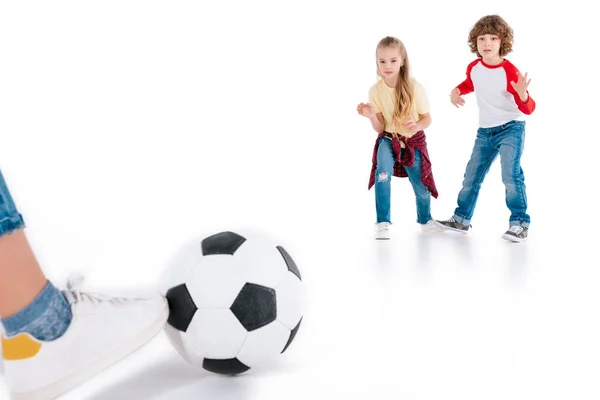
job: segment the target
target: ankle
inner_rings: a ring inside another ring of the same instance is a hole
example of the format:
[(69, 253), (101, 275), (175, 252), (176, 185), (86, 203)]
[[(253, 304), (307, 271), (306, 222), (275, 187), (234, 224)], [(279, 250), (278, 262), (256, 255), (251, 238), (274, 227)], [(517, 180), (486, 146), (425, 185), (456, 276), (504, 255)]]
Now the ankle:
[(10, 316), (2, 319), (7, 338), (25, 332), (39, 340), (48, 341), (54, 340), (60, 337), (65, 333), (71, 322), (72, 318), (72, 314), (70, 306), (63, 294), (49, 280), (40, 293), (24, 308)]

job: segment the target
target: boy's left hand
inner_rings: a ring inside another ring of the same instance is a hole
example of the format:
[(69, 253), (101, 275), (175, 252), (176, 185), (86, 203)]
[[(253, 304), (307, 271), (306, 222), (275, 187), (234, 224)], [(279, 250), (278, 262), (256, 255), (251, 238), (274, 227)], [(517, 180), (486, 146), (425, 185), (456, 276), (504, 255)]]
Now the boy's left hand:
[(416, 122), (414, 121), (412, 117), (408, 117), (403, 123), (404, 127), (410, 130), (411, 131), (418, 131), (418, 126)]
[(527, 89), (531, 81), (531, 79), (527, 80), (527, 74), (526, 72), (524, 76), (519, 70), (518, 73), (518, 80), (516, 83), (513, 81), (510, 82), (512, 86), (519, 96), (523, 102), (527, 101), (528, 98)]

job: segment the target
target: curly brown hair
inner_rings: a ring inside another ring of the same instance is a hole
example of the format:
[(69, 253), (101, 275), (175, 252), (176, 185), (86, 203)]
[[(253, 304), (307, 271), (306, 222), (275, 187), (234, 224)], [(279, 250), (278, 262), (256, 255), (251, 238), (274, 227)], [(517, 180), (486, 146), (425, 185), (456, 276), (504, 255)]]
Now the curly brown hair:
[(513, 37), (513, 30), (503, 18), (498, 15), (487, 15), (477, 21), (469, 33), (468, 42), (471, 52), (475, 54), (479, 57), (483, 57), (477, 52), (477, 37), (482, 35), (489, 34), (499, 36), (501, 43), (499, 53), (500, 57), (504, 57), (512, 51)]

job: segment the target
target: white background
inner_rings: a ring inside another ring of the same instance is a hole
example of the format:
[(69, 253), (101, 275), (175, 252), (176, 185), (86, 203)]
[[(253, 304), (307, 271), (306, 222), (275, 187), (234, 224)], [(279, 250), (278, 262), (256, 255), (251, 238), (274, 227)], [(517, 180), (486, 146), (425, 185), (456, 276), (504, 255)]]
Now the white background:
[[(0, 11), (0, 167), (28, 226), (27, 233), (48, 277), (61, 286), (71, 270), (83, 271), (93, 286), (155, 285), (166, 260), (188, 239), (204, 232), (250, 226), (277, 236), (298, 262), (308, 288), (309, 310), (295, 343), (272, 369), (231, 380), (192, 370), (178, 359), (163, 335), (135, 355), (72, 393), (71, 398), (130, 398), (293, 399), (330, 396), (425, 399), (595, 399), (599, 397), (598, 263), (592, 240), (597, 238), (596, 162), (598, 89), (594, 16), (584, 2), (551, 3), (458, 1), (286, 2), (103, 1), (3, 2)], [(466, 44), (469, 29), (482, 15), (501, 14), (515, 30), (514, 51), (507, 57), (533, 80), (529, 89), (538, 109), (528, 119), (523, 163), (532, 222), (528, 243), (510, 246), (499, 238), (509, 225), (498, 161), (492, 166), (481, 193), (469, 235), (422, 235), (417, 228), (414, 198), (408, 181), (395, 178), (393, 189), (393, 241), (376, 244), (371, 235), (375, 216), (373, 191), (366, 191), (375, 136), (368, 121), (354, 111), (375, 81), (375, 44), (386, 35), (398, 36), (406, 45), (414, 77), (425, 86), (431, 105), (432, 124), (426, 133), (440, 198), (431, 201), (434, 219), (451, 217), (477, 127), (477, 108), (472, 94), (458, 111), (448, 101), (448, 92), (464, 79), (467, 64), (475, 58)], [(0, 378), (0, 396), (6, 395)]]

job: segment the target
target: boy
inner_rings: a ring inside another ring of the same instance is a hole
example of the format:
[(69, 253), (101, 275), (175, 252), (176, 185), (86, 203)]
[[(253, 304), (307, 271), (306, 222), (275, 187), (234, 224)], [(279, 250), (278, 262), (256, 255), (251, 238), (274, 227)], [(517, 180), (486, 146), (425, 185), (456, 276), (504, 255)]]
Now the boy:
[(435, 222), (440, 228), (466, 233), (469, 229), (481, 185), (492, 163), (499, 153), (501, 161), (502, 179), (506, 189), (506, 203), (511, 213), (509, 220), (509, 228), (502, 237), (508, 241), (521, 242), (527, 239), (530, 221), (530, 217), (527, 213), (527, 199), (525, 190), (524, 175), (520, 163), (524, 143), (525, 125), (524, 117), (531, 114), (535, 108), (535, 103), (527, 91), (530, 81), (518, 71), (516, 67), (503, 57), (512, 51), (513, 33), (512, 29), (499, 15), (488, 15), (476, 22), (469, 35), (469, 47), (479, 57), (468, 65), (466, 74), (467, 78), (450, 93), (451, 103), (457, 107), (464, 105), (464, 99), (460, 96), (475, 91), (479, 110), (479, 127), (473, 150), (464, 175), (463, 185), (457, 200), (458, 205), (452, 217), (448, 220)]

